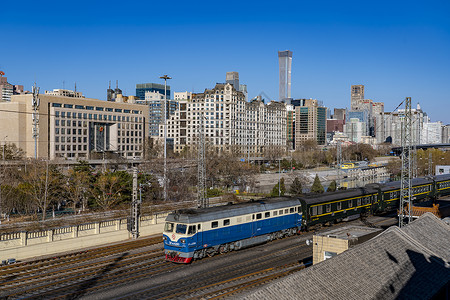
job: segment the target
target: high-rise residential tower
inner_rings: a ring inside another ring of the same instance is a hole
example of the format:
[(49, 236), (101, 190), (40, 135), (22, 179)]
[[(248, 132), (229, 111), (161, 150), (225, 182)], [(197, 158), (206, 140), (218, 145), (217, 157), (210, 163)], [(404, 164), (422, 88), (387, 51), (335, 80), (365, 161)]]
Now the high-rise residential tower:
[(288, 104), (291, 97), (291, 77), (292, 55), (292, 51), (287, 50), (285, 51), (278, 51), (279, 63), (279, 101), (284, 101), (288, 100)]

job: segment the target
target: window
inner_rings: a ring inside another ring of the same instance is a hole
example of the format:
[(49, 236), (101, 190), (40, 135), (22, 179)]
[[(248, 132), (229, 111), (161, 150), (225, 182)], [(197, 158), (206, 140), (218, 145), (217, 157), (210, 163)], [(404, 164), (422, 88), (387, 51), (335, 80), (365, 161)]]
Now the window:
[(218, 226), (218, 221), (215, 221), (211, 223), (211, 228), (217, 228)]
[(265, 218), (269, 218), (270, 216), (270, 212), (266, 212), (265, 214)]
[(200, 230), (201, 228), (201, 224), (198, 224), (197, 226), (197, 230)]
[(169, 222), (166, 222), (164, 231), (169, 232), (173, 232), (174, 226), (174, 224)]
[(286, 214), (289, 213), (289, 209), (285, 209), (284, 213)]
[(348, 206), (349, 208), (353, 207), (353, 204), (352, 200), (348, 200)]
[(283, 210), (279, 210), (279, 215), (283, 215)]
[(230, 219), (225, 219), (227, 220), (223, 220), (223, 226), (226, 226), (230, 225)]
[(317, 215), (317, 207), (311, 207), (311, 214), (312, 216)]
[(337, 256), (337, 253), (334, 252), (324, 251), (324, 260), (329, 259), (335, 256)]
[(341, 210), (342, 204), (341, 206), (342, 203), (341, 202), (337, 202), (336, 204), (337, 206), (337, 210)]
[(322, 214), (323, 210), (323, 206), (321, 205), (317, 207), (317, 214), (320, 215)]
[(188, 234), (195, 234), (196, 232), (196, 226), (194, 225), (190, 226), (189, 227)]
[(361, 204), (361, 199), (359, 199), (361, 198), (357, 199), (357, 206), (360, 206)]
[(295, 208), (290, 208), (290, 213), (294, 213), (295, 212)]
[(273, 216), (277, 216), (278, 212), (276, 211), (274, 211), (273, 214)]
[(261, 213), (257, 213), (259, 214), (256, 214), (256, 219), (258, 220), (262, 218), (262, 214)]
[(177, 224), (176, 229), (176, 233), (183, 234), (185, 234), (187, 229), (187, 225), (183, 224)]
[(326, 211), (327, 213), (331, 212), (331, 204), (326, 204)]

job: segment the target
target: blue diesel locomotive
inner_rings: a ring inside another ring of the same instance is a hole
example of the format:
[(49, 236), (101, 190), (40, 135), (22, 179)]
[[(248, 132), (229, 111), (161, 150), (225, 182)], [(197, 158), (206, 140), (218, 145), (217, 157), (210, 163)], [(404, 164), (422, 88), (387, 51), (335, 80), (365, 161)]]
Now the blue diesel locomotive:
[(182, 263), (188, 263), (195, 259), (199, 259), (204, 257), (239, 249), (262, 243), (278, 238), (294, 234), (302, 228), (302, 211), (300, 201), (294, 198), (284, 197), (278, 197), (263, 200), (208, 208), (179, 210), (167, 216), (163, 236), (166, 260)]

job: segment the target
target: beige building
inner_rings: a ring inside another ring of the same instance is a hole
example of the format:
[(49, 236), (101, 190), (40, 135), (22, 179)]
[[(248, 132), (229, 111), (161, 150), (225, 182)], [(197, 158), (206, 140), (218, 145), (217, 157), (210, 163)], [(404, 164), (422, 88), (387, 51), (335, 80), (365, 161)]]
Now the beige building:
[[(246, 102), (244, 93), (236, 90), (230, 83), (218, 84), (212, 89), (207, 89), (202, 93), (193, 93), (191, 100), (180, 100), (178, 110), (167, 121), (167, 129), (169, 144), (173, 143), (175, 152), (180, 152), (187, 146), (196, 146), (198, 142), (198, 132), (203, 118), (204, 134), (207, 143), (214, 146), (219, 151), (228, 151), (232, 149), (238, 150), (242, 154), (255, 155), (263, 153), (266, 147), (278, 147), (285, 151), (286, 143), (286, 107), (284, 103), (272, 102), (266, 105), (261, 101)], [(160, 125), (159, 134), (161, 140), (163, 137), (163, 125)]]
[(348, 226), (339, 228), (317, 234), (313, 236), (313, 265), (335, 256), (345, 251), (354, 246), (362, 243), (374, 237), (383, 231), (381, 229), (364, 227), (362, 226)]
[(295, 106), (295, 148), (298, 149), (300, 148), (302, 144), (309, 140), (313, 140), (317, 142), (318, 145), (326, 145), (326, 122), (327, 108), (322, 106), (318, 100), (314, 99), (300, 99), (300, 106)]
[(36, 117), (33, 112), (31, 93), (24, 95), (15, 95), (11, 97), (11, 102), (5, 103), (0, 103), (0, 138), (7, 142), (14, 143), (25, 151), (27, 157), (35, 157), (35, 141), (33, 137), (34, 123), (33, 119), (37, 119), (37, 130), (38, 136), (36, 145), (37, 157), (52, 159), (58, 158), (79, 159), (90, 159), (106, 153), (116, 154), (125, 158), (143, 157), (146, 132), (146, 122), (148, 115), (148, 106), (122, 102), (122, 97), (113, 102), (94, 99), (70, 97), (51, 95), (39, 95), (39, 106)]

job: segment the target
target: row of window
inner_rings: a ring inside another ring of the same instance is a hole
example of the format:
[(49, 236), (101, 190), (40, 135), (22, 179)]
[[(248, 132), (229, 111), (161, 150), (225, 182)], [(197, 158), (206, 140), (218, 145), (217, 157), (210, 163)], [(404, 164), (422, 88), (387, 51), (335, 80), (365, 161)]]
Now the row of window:
[(439, 186), (441, 188), (443, 188), (450, 187), (450, 182), (442, 182), (444, 183), (440, 183)]
[(116, 121), (131, 122), (140, 122), (142, 121), (142, 117), (137, 118), (139, 117), (121, 116), (101, 114), (96, 114), (78, 113), (78, 118), (76, 113), (71, 114), (71, 112), (63, 112), (55, 111), (55, 117), (58, 118), (66, 118), (71, 119), (69, 118), (78, 119), (101, 120)]
[[(252, 220), (259, 220), (272, 217), (279, 216), (286, 214), (298, 212), (301, 212), (301, 207), (290, 207), (292, 208), (288, 208), (275, 211), (270, 211), (263, 213), (257, 213), (252, 215)], [(226, 219), (222, 220), (222, 226), (229, 226), (230, 224), (230, 219)], [(215, 221), (211, 222), (211, 228), (217, 228), (219, 225), (219, 221)]]
[(66, 104), (62, 105), (61, 103), (52, 103), (52, 107), (61, 107), (73, 109), (73, 108), (78, 109), (94, 110), (99, 111), (103, 111), (125, 113), (141, 114), (143, 112), (138, 110), (122, 109), (115, 108), (117, 109), (115, 109), (107, 107), (100, 107), (88, 106), (80, 105)]
[[(312, 217), (313, 216), (320, 215), (324, 213), (329, 213), (333, 211), (339, 211), (343, 209), (348, 209), (360, 206), (370, 204), (371, 196), (365, 196), (367, 197), (363, 197), (356, 199), (339, 201), (339, 202), (332, 203), (321, 205), (311, 207), (310, 212)], [(332, 205), (335, 205), (334, 209), (332, 209)]]

